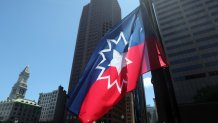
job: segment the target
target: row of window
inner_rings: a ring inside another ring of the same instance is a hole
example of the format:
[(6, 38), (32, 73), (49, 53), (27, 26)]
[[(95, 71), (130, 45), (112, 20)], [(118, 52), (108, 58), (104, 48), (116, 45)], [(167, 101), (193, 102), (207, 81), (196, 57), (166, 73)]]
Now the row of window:
[(194, 54), (192, 53), (197, 51), (196, 50), (195, 48), (192, 48), (188, 49), (181, 51), (173, 53), (169, 53), (168, 56), (171, 57), (182, 55), (191, 53)]
[(172, 71), (174, 73), (184, 72), (188, 71), (197, 70), (203, 68), (202, 64), (197, 64), (193, 65), (189, 65), (184, 67), (178, 68), (173, 68)]
[[(203, 78), (207, 76), (206, 73), (197, 73), (199, 74), (194, 74), (183, 76), (173, 78), (173, 79), (175, 82), (180, 81), (190, 80), (194, 79), (198, 79)], [(213, 76), (218, 76), (218, 71), (210, 71), (212, 72), (208, 72), (208, 75), (212, 77)]]
[(189, 34), (183, 34), (183, 35), (173, 38), (165, 40), (165, 43), (168, 44), (172, 42), (175, 42), (180, 40), (184, 40), (191, 37), (191, 35)]
[[(179, 68), (176, 68), (172, 69), (172, 72), (176, 73), (180, 72), (189, 71), (193, 70), (200, 69), (203, 67), (201, 64), (194, 64), (196, 65), (191, 65)], [(172, 66), (173, 65), (181, 63), (186, 63), (188, 62), (195, 61), (199, 60), (199, 57), (195, 56), (191, 56), (193, 57), (184, 58), (179, 60), (177, 60), (170, 62)], [(205, 64), (206, 67), (211, 67), (218, 66), (218, 61), (211, 61), (206, 63)]]
[(192, 61), (197, 61), (201, 58), (198, 56), (190, 56), (192, 57), (183, 58), (170, 61), (170, 65), (175, 65), (183, 63), (194, 62)]
[(191, 41), (187, 41), (189, 42), (182, 42), (182, 43), (169, 46), (166, 47), (167, 50), (171, 50), (179, 48), (182, 48), (186, 46), (190, 46), (194, 43)]
[[(163, 32), (163, 37), (174, 36), (174, 35), (183, 33), (189, 30), (186, 28), (180, 28), (182, 29), (178, 29), (174, 31), (172, 31), (165, 33), (163, 28), (162, 30)], [(178, 28), (178, 25), (172, 25), (174, 26), (170, 26), (169, 29), (176, 28)], [(181, 23), (181, 26), (184, 26), (185, 23)]]

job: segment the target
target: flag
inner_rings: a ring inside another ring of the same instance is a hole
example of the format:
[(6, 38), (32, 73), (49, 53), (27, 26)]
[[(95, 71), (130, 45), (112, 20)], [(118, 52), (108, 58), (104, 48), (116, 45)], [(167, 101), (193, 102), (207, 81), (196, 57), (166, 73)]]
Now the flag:
[(150, 70), (157, 69), (161, 67), (167, 66), (163, 53), (159, 45), (156, 37), (152, 30), (152, 28), (144, 29), (140, 8), (137, 8), (120, 22), (120, 23), (116, 25), (103, 37), (93, 53), (81, 76), (75, 89), (69, 94), (68, 109), (74, 114), (78, 116), (80, 120), (84, 123), (90, 123), (97, 120), (110, 110), (114, 106), (119, 102), (119, 101), (126, 93), (131, 91), (136, 88), (136, 83), (138, 78), (141, 74)]

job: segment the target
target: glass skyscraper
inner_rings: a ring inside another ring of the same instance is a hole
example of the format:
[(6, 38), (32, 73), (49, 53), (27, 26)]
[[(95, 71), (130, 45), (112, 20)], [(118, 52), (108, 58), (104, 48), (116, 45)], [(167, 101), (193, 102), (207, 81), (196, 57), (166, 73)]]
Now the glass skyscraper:
[(170, 70), (172, 81), (173, 88), (175, 93), (176, 100), (178, 105), (179, 112), (182, 123), (211, 123), (218, 122), (216, 115), (218, 112), (218, 1), (216, 0), (152, 0), (152, 7), (154, 11), (158, 25), (158, 26), (167, 58), (170, 64)]
[[(172, 76), (174, 89), (175, 91), (177, 102), (180, 104), (184, 103), (201, 102), (208, 101), (203, 96), (203, 91), (209, 91), (211, 90), (207, 88), (218, 86), (218, 0), (153, 0), (153, 5), (157, 19), (158, 24), (162, 39), (163, 43), (170, 66), (170, 71)], [(204, 92), (209, 93), (211, 92)]]

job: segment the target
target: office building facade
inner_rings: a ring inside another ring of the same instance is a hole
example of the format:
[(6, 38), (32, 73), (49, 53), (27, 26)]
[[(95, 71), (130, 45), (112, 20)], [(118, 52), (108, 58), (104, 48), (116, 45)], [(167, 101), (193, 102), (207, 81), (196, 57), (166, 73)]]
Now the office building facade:
[(214, 0), (174, 0), (153, 0), (153, 5), (155, 12), (159, 28), (167, 58), (170, 64), (170, 71), (172, 76), (174, 89), (175, 91), (177, 102), (180, 104), (197, 102), (199, 101), (204, 102), (203, 98), (200, 97), (202, 91), (213, 86), (218, 86), (218, 70), (218, 29), (218, 1)]
[(61, 85), (60, 87), (59, 85), (58, 89), (53, 91), (49, 93), (40, 93), (39, 99), (38, 102), (38, 106), (39, 104), (42, 108), (40, 116), (39, 122), (44, 123), (63, 123), (64, 121), (64, 116), (66, 104), (66, 101), (67, 97), (66, 92)]
[(170, 64), (170, 71), (174, 90), (180, 117), (181, 123), (191, 123), (196, 122), (200, 123), (209, 122), (218, 122), (216, 115), (218, 112), (218, 54), (218, 0), (153, 0), (153, 9), (154, 9), (162, 41), (166, 54), (168, 60)]

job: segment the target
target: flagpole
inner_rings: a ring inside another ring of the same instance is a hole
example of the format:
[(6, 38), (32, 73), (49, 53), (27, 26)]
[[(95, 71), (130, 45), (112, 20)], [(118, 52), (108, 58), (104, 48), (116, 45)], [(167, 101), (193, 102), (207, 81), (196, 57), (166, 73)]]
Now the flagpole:
[(150, 123), (147, 120), (147, 115), (146, 104), (145, 91), (143, 83), (143, 76), (140, 76), (138, 79), (137, 83), (137, 87), (136, 88), (133, 92), (134, 108), (135, 123)]
[[(151, 70), (152, 78), (152, 82), (154, 86), (154, 90), (157, 106), (158, 114), (158, 118), (160, 123), (164, 122), (169, 123), (181, 123), (178, 106), (176, 101), (175, 94), (172, 82), (171, 76), (169, 71), (169, 67), (165, 68), (162, 68), (158, 70), (152, 71)], [(152, 4), (150, 0), (140, 0), (140, 5), (141, 5), (143, 20), (143, 22), (148, 21), (149, 18), (144, 18), (147, 17), (143, 15), (144, 13), (143, 12), (148, 12), (147, 14), (149, 14), (151, 18), (150, 17), (150, 22), (152, 25), (152, 26), (156, 33), (156, 35), (162, 45), (163, 49), (164, 48), (162, 43), (160, 33), (158, 27)]]

